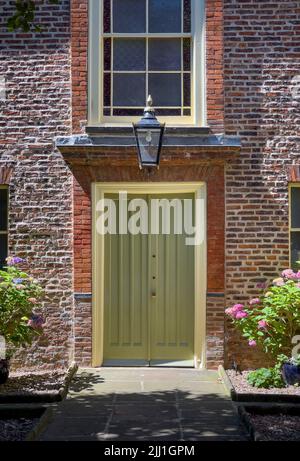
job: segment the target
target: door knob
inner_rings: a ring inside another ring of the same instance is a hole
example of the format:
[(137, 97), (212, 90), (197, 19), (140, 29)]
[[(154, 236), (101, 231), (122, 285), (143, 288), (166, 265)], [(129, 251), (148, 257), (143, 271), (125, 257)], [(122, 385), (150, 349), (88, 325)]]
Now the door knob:
[(156, 293), (154, 292), (152, 292), (152, 298), (156, 298)]

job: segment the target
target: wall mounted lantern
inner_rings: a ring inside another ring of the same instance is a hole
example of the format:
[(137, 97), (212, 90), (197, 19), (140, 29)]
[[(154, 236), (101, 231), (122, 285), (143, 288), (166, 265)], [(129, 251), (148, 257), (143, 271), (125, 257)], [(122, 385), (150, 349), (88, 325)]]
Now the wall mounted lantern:
[(134, 132), (136, 140), (140, 170), (144, 167), (155, 167), (159, 168), (160, 157), (163, 138), (165, 128), (165, 124), (160, 124), (155, 115), (155, 111), (151, 104), (153, 104), (151, 96), (150, 94), (147, 100), (147, 105), (144, 110), (144, 114), (139, 123), (133, 124)]

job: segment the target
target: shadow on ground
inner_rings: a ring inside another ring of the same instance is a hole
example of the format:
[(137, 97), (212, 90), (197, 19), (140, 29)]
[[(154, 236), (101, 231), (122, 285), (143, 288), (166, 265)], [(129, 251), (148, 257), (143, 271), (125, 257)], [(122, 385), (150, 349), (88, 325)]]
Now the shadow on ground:
[(137, 374), (108, 372), (104, 373), (99, 371), (98, 373), (81, 373), (72, 384), (69, 398), (58, 406), (53, 420), (42, 435), (41, 440), (146, 441), (173, 441), (228, 440), (237, 441), (246, 440), (246, 436), (241, 426), (235, 410), (230, 400), (224, 393), (224, 388), (217, 380), (205, 381), (198, 379), (198, 375), (178, 374), (170, 372), (170, 380), (167, 371), (144, 374), (137, 372)]

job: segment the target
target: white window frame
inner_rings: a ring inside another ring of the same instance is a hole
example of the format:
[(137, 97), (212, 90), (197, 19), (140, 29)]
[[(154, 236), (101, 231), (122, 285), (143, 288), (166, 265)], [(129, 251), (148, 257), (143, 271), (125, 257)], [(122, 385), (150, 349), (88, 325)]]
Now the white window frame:
[[(88, 127), (98, 126), (131, 125), (132, 122), (137, 122), (140, 117), (104, 117), (102, 114), (103, 102), (103, 51), (102, 47), (103, 23), (103, 0), (89, 0), (89, 32), (88, 55)], [(192, 35), (193, 49), (191, 75), (191, 116), (171, 116), (159, 117), (160, 121), (175, 126), (182, 125), (207, 127), (206, 110), (206, 86), (205, 63), (205, 0), (191, 0), (192, 22)]]
[(300, 183), (290, 183), (289, 186), (289, 256), (290, 266), (292, 266), (292, 233), (300, 233), (300, 228), (296, 228), (292, 227), (292, 189), (296, 188), (300, 188)]

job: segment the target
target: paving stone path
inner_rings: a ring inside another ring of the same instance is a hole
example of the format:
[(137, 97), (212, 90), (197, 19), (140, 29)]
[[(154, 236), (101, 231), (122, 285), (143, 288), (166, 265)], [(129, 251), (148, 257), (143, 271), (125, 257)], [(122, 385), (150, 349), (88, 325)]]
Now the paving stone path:
[(52, 420), (40, 437), (40, 440), (95, 441), (182, 441), (222, 440), (239, 441), (247, 439), (231, 400), (226, 395), (216, 372), (190, 369), (134, 368), (101, 368), (97, 369), (80, 369), (73, 382), (68, 398), (56, 407)]

